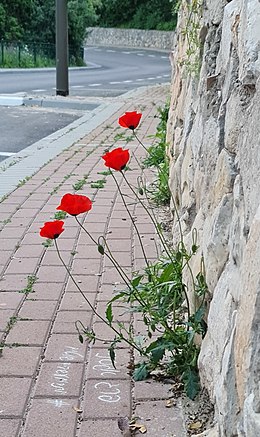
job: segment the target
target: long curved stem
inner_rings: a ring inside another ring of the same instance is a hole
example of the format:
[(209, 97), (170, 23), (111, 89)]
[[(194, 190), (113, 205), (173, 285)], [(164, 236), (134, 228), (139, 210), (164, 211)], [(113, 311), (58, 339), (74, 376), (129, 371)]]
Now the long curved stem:
[(84, 299), (86, 301), (93, 312), (98, 318), (113, 330), (118, 337), (127, 343), (132, 347), (133, 347), (141, 354), (143, 354), (143, 352), (139, 347), (134, 344), (136, 343), (131, 343), (128, 339), (123, 336), (121, 332), (120, 332), (115, 328), (105, 319), (96, 311), (94, 307), (81, 289), (71, 273), (69, 269), (61, 256), (56, 239), (54, 239), (54, 241), (57, 253), (59, 258), (61, 262), (68, 274), (70, 278)]
[[(144, 258), (146, 264), (148, 269), (150, 269), (149, 263), (146, 255), (139, 231), (134, 220), (126, 202), (123, 194), (117, 180), (114, 175), (112, 171), (111, 172), (111, 173), (116, 185), (119, 192), (125, 208), (134, 227), (137, 234), (140, 245)], [(123, 172), (120, 173), (123, 175)]]

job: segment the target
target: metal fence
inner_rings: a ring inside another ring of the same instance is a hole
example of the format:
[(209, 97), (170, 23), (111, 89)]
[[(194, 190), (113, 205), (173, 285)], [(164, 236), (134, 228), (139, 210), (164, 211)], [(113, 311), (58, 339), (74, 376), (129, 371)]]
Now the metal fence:
[[(26, 43), (14, 42), (7, 42), (1, 39), (0, 46), (0, 67), (5, 68), (16, 68), (14, 67), (23, 68), (46, 67), (55, 66), (55, 55), (56, 51), (55, 44), (43, 43), (36, 43), (30, 42)], [(70, 65), (84, 65), (84, 47), (77, 51), (74, 47), (69, 47), (69, 61)]]

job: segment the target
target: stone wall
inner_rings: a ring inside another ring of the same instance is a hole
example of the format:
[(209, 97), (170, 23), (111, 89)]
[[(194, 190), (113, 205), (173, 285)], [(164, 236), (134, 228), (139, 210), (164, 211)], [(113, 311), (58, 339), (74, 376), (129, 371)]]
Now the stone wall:
[[(216, 435), (226, 437), (260, 437), (260, 205), (260, 0), (206, 0), (203, 4), (203, 11), (199, 23), (200, 51), (202, 63), (198, 77), (187, 73), (187, 62), (182, 62), (186, 55), (188, 43), (183, 30), (187, 24), (187, 14), (183, 9), (180, 13), (172, 57), (173, 72), (170, 117), (168, 128), (169, 154), (171, 158), (171, 171), (170, 182), (172, 193), (178, 206), (186, 241), (190, 242), (192, 230), (196, 228), (198, 233), (200, 252), (193, 262), (194, 271), (199, 267), (200, 255), (204, 256), (207, 282), (209, 287), (208, 310), (207, 320), (208, 332), (202, 344), (199, 363), (202, 384), (206, 386), (215, 405)], [(173, 227), (173, 236), (177, 238), (177, 226)], [(192, 58), (188, 67), (192, 67)]]
[(86, 45), (116, 46), (124, 47), (143, 48), (153, 48), (163, 50), (172, 50), (173, 44), (174, 32), (165, 31), (130, 29), (102, 28), (97, 28), (93, 27), (87, 29)]

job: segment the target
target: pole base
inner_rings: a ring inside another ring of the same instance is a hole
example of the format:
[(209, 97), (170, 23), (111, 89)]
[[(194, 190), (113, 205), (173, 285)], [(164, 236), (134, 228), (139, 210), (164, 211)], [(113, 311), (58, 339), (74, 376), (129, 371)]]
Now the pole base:
[(63, 91), (65, 90), (56, 90), (56, 95), (59, 96), (57, 95), (62, 96), (64, 96), (65, 97), (69, 95), (69, 91), (67, 90)]

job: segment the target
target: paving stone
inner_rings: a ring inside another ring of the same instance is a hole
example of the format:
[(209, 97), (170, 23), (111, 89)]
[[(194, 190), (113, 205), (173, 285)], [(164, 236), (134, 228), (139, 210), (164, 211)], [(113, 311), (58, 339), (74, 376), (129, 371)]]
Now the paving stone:
[(83, 419), (98, 418), (105, 418), (131, 416), (131, 386), (130, 381), (112, 380), (109, 378), (100, 381), (99, 379), (87, 381), (83, 403)]
[(23, 275), (18, 274), (16, 275), (4, 275), (2, 279), (0, 281), (0, 291), (19, 291), (25, 288), (27, 284), (27, 275), (23, 274)]
[(11, 317), (14, 317), (15, 313), (15, 310), (2, 309), (1, 307), (0, 314), (0, 331), (4, 331), (7, 327), (8, 322), (9, 322)]
[(15, 437), (17, 434), (18, 428), (19, 430), (20, 420), (18, 419), (0, 419), (0, 435), (4, 437)]
[(59, 311), (57, 314), (52, 330), (53, 333), (75, 333), (76, 331), (75, 323), (78, 319), (82, 323), (84, 327), (86, 327), (90, 326), (92, 318), (92, 312), (90, 311), (81, 311), (75, 310), (77, 311)]
[(75, 259), (73, 263), (71, 271), (72, 275), (81, 275), (79, 274), (86, 275), (92, 275), (99, 274), (101, 270), (100, 261), (102, 260), (98, 259), (88, 259), (90, 260), (82, 259)]
[(108, 420), (102, 420), (98, 419), (94, 420), (89, 419), (89, 420), (83, 420), (80, 426), (79, 437), (102, 437), (100, 436), (122, 437), (122, 434), (118, 427), (118, 419)]
[(83, 376), (83, 364), (66, 362), (62, 362), (55, 363), (43, 363), (41, 367), (39, 375), (38, 374), (34, 395), (34, 397), (50, 397), (54, 396), (61, 397), (65, 396), (68, 397), (79, 397), (80, 395), (81, 388)]
[(0, 255), (0, 265), (4, 265), (11, 259), (13, 252), (12, 250), (6, 251), (8, 250), (4, 251), (1, 250)]
[(40, 258), (44, 250), (44, 247), (41, 245), (27, 245), (23, 244), (15, 253), (15, 256), (18, 258)]
[(57, 305), (55, 301), (40, 300), (34, 301), (26, 300), (23, 305), (19, 313), (19, 317), (26, 318), (34, 320), (50, 320), (52, 319), (56, 309), (56, 305)]
[(45, 361), (53, 361), (76, 362), (83, 362), (87, 347), (87, 343), (81, 344), (79, 341), (77, 332), (73, 334), (52, 334), (48, 342), (47, 348), (45, 354)]
[(14, 291), (15, 292), (0, 292), (0, 309), (12, 309), (16, 310), (17, 309), (24, 298), (24, 294), (19, 293)]
[(11, 329), (6, 339), (6, 343), (10, 344), (15, 343), (26, 345), (43, 345), (48, 334), (50, 325), (48, 321), (17, 321)]
[[(97, 337), (103, 340), (104, 341), (112, 341), (115, 337), (116, 334), (115, 333), (110, 327), (103, 322), (96, 316), (95, 316), (94, 320), (93, 329)], [(128, 329), (129, 325), (126, 321), (124, 324), (126, 329)], [(115, 323), (115, 327), (116, 329), (116, 325)]]
[[(0, 392), (0, 403), (1, 407), (0, 414), (0, 418), (4, 417), (9, 416), (13, 418), (22, 416), (25, 408), (30, 389), (31, 382), (31, 378), (25, 377), (1, 377), (0, 380), (1, 389)], [(16, 395), (19, 393), (19, 396)]]
[(25, 423), (24, 436), (29, 437), (74, 437), (77, 419), (77, 414), (74, 409), (78, 407), (78, 404), (76, 399), (57, 398), (34, 399)]
[(67, 273), (65, 268), (61, 265), (62, 266), (41, 266), (38, 271), (37, 273), (37, 277), (39, 281), (43, 281), (46, 280), (54, 282), (64, 282), (67, 276)]
[[(61, 302), (60, 308), (61, 312), (63, 310), (81, 310), (91, 311), (91, 308), (88, 303), (83, 297), (79, 291), (78, 293), (72, 292), (73, 293), (66, 292)], [(94, 306), (96, 297), (96, 293), (84, 293), (84, 294), (92, 306)]]
[[(102, 283), (105, 284), (114, 284), (122, 282), (122, 279), (120, 275), (117, 270), (113, 267), (106, 267), (105, 269), (104, 267), (104, 272), (102, 278)], [(129, 271), (126, 267), (125, 272), (128, 275), (130, 275)]]
[(17, 246), (18, 242), (12, 239), (5, 238), (5, 239), (1, 237), (1, 251), (7, 251), (9, 250), (14, 251)]
[[(58, 256), (56, 249), (53, 250), (49, 248), (48, 249), (45, 254), (41, 263), (42, 266), (61, 266), (61, 262)], [(62, 256), (63, 259), (67, 266), (68, 266), (73, 257), (70, 251), (63, 251)]]
[(77, 259), (87, 259), (85, 260), (92, 259), (97, 259), (101, 260), (102, 258), (101, 254), (98, 252), (97, 247), (94, 243), (92, 244), (78, 244), (76, 248), (76, 254), (74, 258), (75, 263)]
[(171, 393), (170, 392), (170, 385), (159, 382), (152, 379), (147, 379), (149, 380), (141, 381), (136, 381), (134, 385), (134, 396), (136, 401), (145, 400), (153, 400), (168, 399)]
[[(130, 268), (132, 264), (132, 261), (131, 252), (119, 252), (111, 251), (111, 249), (109, 248), (111, 252), (113, 257), (120, 266), (124, 268), (126, 267)], [(113, 260), (106, 256), (104, 258), (104, 264), (105, 268), (108, 267), (112, 267), (116, 268), (114, 263)], [(108, 255), (110, 254), (107, 251)]]
[[(97, 276), (91, 275), (73, 275), (74, 279), (80, 288), (83, 292), (92, 293), (96, 292), (98, 288), (100, 278), (97, 274)], [(71, 278), (69, 278), (68, 283), (66, 289), (66, 291), (71, 292), (79, 292), (76, 286), (73, 282)]]
[(1, 232), (1, 238), (6, 239), (18, 240), (22, 237), (25, 232), (25, 228), (17, 227), (16, 228), (5, 226), (3, 230)]
[(156, 437), (160, 436), (167, 437), (186, 437), (186, 432), (184, 428), (183, 421), (182, 413), (180, 408), (176, 407), (166, 408), (165, 405), (165, 401), (147, 401), (145, 402), (141, 402), (137, 404), (135, 412), (135, 416), (140, 418), (141, 423), (145, 425), (147, 429), (146, 437)]
[(19, 274), (24, 273), (29, 274), (33, 274), (35, 270), (38, 263), (38, 259), (36, 258), (24, 258), (17, 259), (19, 258), (13, 258), (10, 263), (7, 269), (6, 270), (6, 274)]
[(58, 301), (61, 296), (63, 292), (63, 288), (64, 284), (63, 283), (47, 282), (39, 282), (37, 281), (33, 286), (34, 291), (31, 295), (33, 299), (40, 300), (49, 300)]
[(107, 379), (111, 380), (118, 379), (123, 379), (130, 380), (129, 371), (129, 364), (131, 360), (130, 351), (127, 349), (116, 349), (115, 365), (115, 369), (113, 366), (109, 355), (108, 348), (98, 349), (91, 347), (88, 363), (87, 374), (87, 379), (100, 379), (102, 380)]
[[(3, 376), (28, 376), (32, 377), (34, 375), (41, 353), (41, 347), (24, 347), (20, 347), (12, 348), (4, 347), (1, 358), (0, 375)], [(16, 364), (19, 363), (19, 365)]]

